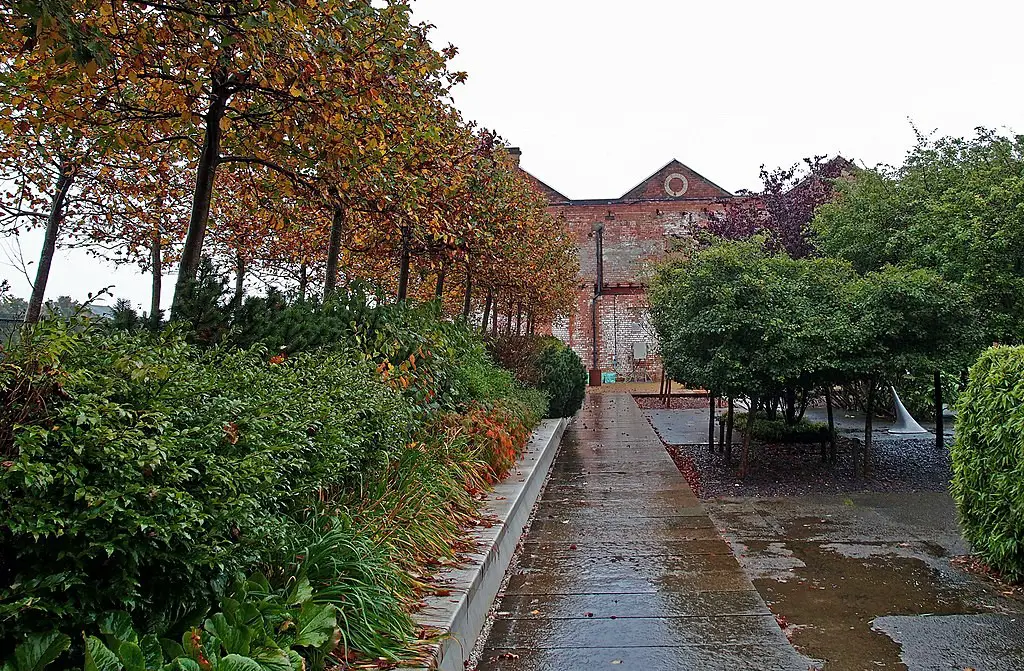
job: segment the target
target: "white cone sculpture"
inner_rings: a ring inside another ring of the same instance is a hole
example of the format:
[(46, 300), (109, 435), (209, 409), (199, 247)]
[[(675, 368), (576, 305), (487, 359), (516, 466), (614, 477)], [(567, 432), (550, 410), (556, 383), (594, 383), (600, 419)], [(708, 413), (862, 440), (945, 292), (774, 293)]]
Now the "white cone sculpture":
[(896, 423), (887, 432), (891, 434), (926, 434), (930, 432), (923, 428), (909, 413), (901, 401), (894, 387), (890, 387), (893, 397), (896, 413)]

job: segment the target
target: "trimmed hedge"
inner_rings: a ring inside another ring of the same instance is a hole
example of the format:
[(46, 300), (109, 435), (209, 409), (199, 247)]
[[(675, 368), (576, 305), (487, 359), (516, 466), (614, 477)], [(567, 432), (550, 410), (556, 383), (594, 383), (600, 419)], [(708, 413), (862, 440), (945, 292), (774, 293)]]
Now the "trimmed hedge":
[[(794, 443), (817, 442), (829, 439), (828, 425), (824, 423), (802, 420), (793, 425), (787, 425), (784, 419), (771, 420), (761, 416), (754, 416), (751, 438), (772, 443)], [(734, 419), (734, 426), (741, 430), (745, 430), (748, 417), (747, 413), (738, 413)]]
[(539, 389), (548, 396), (547, 418), (571, 417), (580, 409), (586, 392), (587, 372), (579, 356), (562, 341), (552, 336), (503, 336), (490, 343), (490, 351), (496, 362), (503, 367), (512, 371), (517, 379), (524, 384)]
[(957, 504), (964, 536), (987, 564), (1014, 581), (1024, 578), (1024, 347), (993, 347), (984, 353), (971, 369), (968, 385), (957, 403), (956, 440), (951, 450), (952, 470), (951, 493)]

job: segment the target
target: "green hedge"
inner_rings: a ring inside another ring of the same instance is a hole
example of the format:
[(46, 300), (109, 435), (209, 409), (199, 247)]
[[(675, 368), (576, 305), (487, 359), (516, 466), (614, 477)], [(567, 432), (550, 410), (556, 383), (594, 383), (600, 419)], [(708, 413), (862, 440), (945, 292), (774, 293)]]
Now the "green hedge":
[(544, 392), (548, 398), (547, 418), (571, 417), (580, 409), (586, 392), (587, 372), (579, 356), (560, 340), (551, 336), (505, 336), (491, 342), (489, 346), (494, 359), (502, 366), (512, 371), (521, 382)]
[[(755, 416), (750, 438), (773, 443), (802, 442), (818, 442), (829, 438), (828, 424), (824, 423), (802, 420), (793, 425), (787, 425), (783, 418), (773, 420), (760, 416)], [(737, 429), (746, 430), (748, 413), (736, 413), (734, 420), (734, 425)]]
[(364, 321), (335, 320), (308, 339), (280, 335), (289, 320), (308, 336), (318, 314), (350, 311), (344, 303), (322, 307), (296, 306), (263, 324), (270, 335), (249, 338), (230, 326), (219, 343), (195, 344), (195, 334), (178, 325), (160, 333), (134, 333), (67, 321), (45, 321), (0, 356), (0, 560), (0, 662), (29, 634), (70, 635), (72, 651), (62, 658), (80, 666), (83, 631), (91, 635), (108, 612), (125, 611), (139, 631), (164, 636), (214, 609), (238, 575), (264, 574), (279, 594), (308, 579), (322, 601), (336, 606), (342, 640), (371, 660), (406, 658), (419, 642), (408, 614), (416, 581), (440, 560), (453, 560), (475, 512), (474, 494), (507, 471), (548, 400), (494, 365), (473, 329), (439, 319), (431, 309), (392, 305), (363, 309)]
[(952, 470), (951, 492), (958, 506), (962, 528), (966, 539), (987, 564), (1012, 579), (1024, 579), (1024, 347), (994, 347), (985, 352), (971, 369), (968, 386), (957, 402), (956, 439), (951, 450)]
[(361, 476), (383, 468), (404, 449), (415, 431), (412, 408), (399, 392), (381, 382), (373, 367), (344, 352), (298, 355), (276, 364), (265, 350), (198, 350), (176, 335), (108, 335), (54, 323), (32, 336), (4, 360), (0, 380), (10, 409), (35, 392), (48, 410), (17, 431), (0, 470), (0, 507), (6, 512), (0, 528), (0, 565), (6, 574), (0, 582), (0, 643), (19, 630), (44, 630), (59, 623), (81, 630), (105, 610), (142, 611), (159, 618), (208, 603), (212, 580), (254, 566), (286, 533), (287, 519), (314, 504), (318, 493), (353, 487)]

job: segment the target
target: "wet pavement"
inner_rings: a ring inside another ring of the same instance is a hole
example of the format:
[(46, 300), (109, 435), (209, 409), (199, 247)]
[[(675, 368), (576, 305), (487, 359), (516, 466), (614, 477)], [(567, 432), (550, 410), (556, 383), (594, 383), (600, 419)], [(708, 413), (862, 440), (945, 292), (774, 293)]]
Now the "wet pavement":
[(521, 555), (500, 602), (496, 618), (484, 645), (478, 669), (520, 671), (617, 669), (643, 671), (697, 669), (808, 670), (814, 663), (794, 650), (779, 625), (630, 396), (623, 393), (590, 394), (583, 409), (566, 433)]
[(968, 551), (957, 527), (955, 505), (945, 492), (869, 493), (772, 498), (734, 497), (705, 502), (716, 527), (723, 529), (733, 551), (797, 649), (806, 655), (823, 661), (826, 671), (881, 669), (993, 671), (1024, 668), (1024, 602), (997, 584), (964, 571), (949, 560)]

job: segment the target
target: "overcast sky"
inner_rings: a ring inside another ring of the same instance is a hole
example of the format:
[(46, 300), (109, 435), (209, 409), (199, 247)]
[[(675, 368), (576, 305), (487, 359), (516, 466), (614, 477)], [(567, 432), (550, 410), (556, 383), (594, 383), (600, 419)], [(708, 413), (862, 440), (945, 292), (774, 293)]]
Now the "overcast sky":
[[(839, 153), (864, 164), (898, 163), (914, 140), (911, 121), (924, 132), (964, 135), (979, 125), (1024, 132), (1024, 48), (1019, 28), (1024, 24), (1024, 4), (1016, 1), (928, 2), (861, 0), (857, 2), (633, 0), (629, 2), (566, 0), (414, 0), (416, 19), (433, 23), (436, 47), (453, 43), (461, 50), (453, 66), (469, 73), (469, 81), (457, 89), (454, 100), (466, 117), (498, 131), (509, 143), (523, 148), (522, 166), (570, 198), (618, 197), (674, 157), (728, 190), (759, 189), (758, 167), (788, 165), (806, 156)], [(116, 294), (147, 305), (148, 281), (127, 271), (117, 272), (75, 253), (57, 258), (47, 296), (69, 294), (77, 298), (114, 282)], [(29, 291), (24, 280), (5, 264), (0, 271), (23, 296)], [(32, 236), (22, 241), (27, 257), (37, 253), (40, 237)]]

